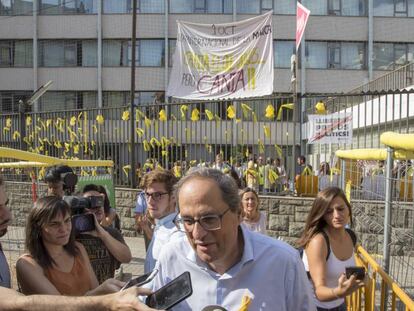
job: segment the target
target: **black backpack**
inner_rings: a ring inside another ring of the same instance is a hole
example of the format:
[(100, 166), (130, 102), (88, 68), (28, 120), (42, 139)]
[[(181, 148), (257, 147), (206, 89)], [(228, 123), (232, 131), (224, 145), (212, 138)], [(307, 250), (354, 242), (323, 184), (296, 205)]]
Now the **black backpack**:
[[(325, 240), (327, 247), (328, 253), (327, 251), (326, 262), (329, 258), (330, 254), (330, 245), (329, 238), (325, 231), (320, 231), (320, 232), (323, 236)], [(346, 232), (350, 235), (354, 248), (356, 245), (357, 239), (356, 235), (352, 229), (346, 228)], [(300, 258), (303, 258), (304, 248), (302, 247), (298, 249), (298, 250), (300, 254)], [(311, 278), (310, 275), (309, 271), (306, 271), (309, 279)]]

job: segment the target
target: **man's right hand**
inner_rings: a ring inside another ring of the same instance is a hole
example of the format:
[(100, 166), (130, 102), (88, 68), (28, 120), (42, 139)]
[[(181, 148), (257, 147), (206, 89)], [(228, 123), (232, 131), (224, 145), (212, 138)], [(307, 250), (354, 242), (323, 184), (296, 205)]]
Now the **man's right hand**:
[(110, 295), (102, 296), (103, 301), (102, 302), (105, 307), (109, 311), (157, 311), (151, 308), (140, 302), (137, 296), (140, 295), (148, 295), (152, 293), (149, 289), (133, 287), (123, 291)]

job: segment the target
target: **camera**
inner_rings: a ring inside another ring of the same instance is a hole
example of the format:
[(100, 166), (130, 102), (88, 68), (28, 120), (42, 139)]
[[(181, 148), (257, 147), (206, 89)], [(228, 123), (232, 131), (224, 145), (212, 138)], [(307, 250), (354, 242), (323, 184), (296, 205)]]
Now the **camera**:
[(63, 199), (71, 208), (71, 213), (72, 215), (76, 215), (83, 214), (85, 209), (85, 208), (90, 209), (91, 209), (104, 206), (104, 198), (101, 196), (80, 197), (74, 196), (64, 196)]
[(50, 183), (56, 183), (61, 181), (63, 184), (63, 190), (64, 190), (66, 194), (70, 194), (74, 192), (76, 184), (77, 184), (78, 178), (77, 176), (70, 167), (65, 165), (60, 165), (62, 166), (57, 166), (52, 168), (47, 171), (45, 178), (45, 182)]

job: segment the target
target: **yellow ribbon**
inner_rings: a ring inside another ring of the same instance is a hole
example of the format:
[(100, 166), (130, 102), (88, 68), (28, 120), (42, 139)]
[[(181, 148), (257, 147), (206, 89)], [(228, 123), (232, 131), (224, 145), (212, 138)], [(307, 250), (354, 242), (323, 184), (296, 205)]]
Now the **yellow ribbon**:
[(122, 167), (122, 169), (125, 175), (128, 176), (128, 173), (131, 168), (131, 165), (126, 165)]
[(96, 125), (94, 123), (92, 126), (94, 133), (95, 134), (97, 134), (98, 130)]
[(265, 113), (265, 117), (269, 119), (273, 119), (275, 116), (275, 110), (273, 106), (274, 105), (269, 104), (266, 108)]
[(324, 102), (317, 102), (316, 106), (315, 104), (315, 109), (317, 114), (326, 114), (326, 106)]
[(199, 120), (199, 115), (200, 113), (198, 109), (196, 108), (195, 107), (192, 111), (191, 116), (191, 120), (194, 122)]
[(163, 157), (167, 157), (168, 155), (168, 151), (164, 150), (163, 151), (162, 149), (161, 154)]
[(288, 109), (292, 110), (294, 108), (294, 104), (292, 103), (288, 103), (290, 104), (282, 104), (279, 109), (278, 112), (277, 116), (277, 120), (280, 121), (282, 116), (282, 110), (284, 109)]
[(246, 120), (248, 117), (249, 112), (252, 112), (252, 108), (250, 107), (246, 104), (242, 103), (241, 105), (243, 114), (243, 116)]
[(32, 122), (32, 118), (29, 116), (27, 116), (26, 119), (26, 125), (27, 127), (31, 126)]
[(205, 108), (205, 112), (209, 121), (210, 121), (214, 119), (214, 115), (213, 114), (210, 110), (206, 109)]
[(264, 130), (265, 137), (270, 138), (271, 133), (270, 128), (268, 125), (265, 125), (263, 126)]
[(70, 123), (69, 121), (70, 126), (72, 126), (76, 125), (77, 118), (74, 116), (73, 115), (70, 119)]
[(269, 170), (268, 177), (269, 181), (271, 184), (275, 184), (277, 180), (279, 177), (275, 170), (274, 170), (270, 168)]
[(166, 112), (164, 109), (161, 109), (159, 113), (159, 120), (162, 121), (167, 121), (167, 117)]
[(144, 151), (146, 151), (146, 152), (150, 151), (151, 148), (150, 145), (147, 140), (144, 140), (143, 143)]
[(276, 144), (274, 146), (277, 154), (278, 154), (279, 157), (282, 157), (282, 148)]
[(12, 122), (11, 118), (7, 118), (6, 121), (6, 126), (7, 128), (11, 128), (12, 124)]
[(151, 126), (152, 121), (146, 117), (144, 119), (144, 123), (147, 129)]
[(123, 121), (128, 121), (130, 118), (130, 111), (128, 110), (124, 110), (126, 111), (123, 111), (122, 117), (121, 117)]
[(16, 140), (20, 138), (21, 136), (19, 132), (20, 131), (15, 130), (17, 131), (14, 131), (13, 136), (13, 140)]
[(96, 116), (96, 120), (99, 126), (100, 125), (104, 124), (104, 119), (103, 115), (100, 115), (100, 114)]
[(259, 140), (258, 138), (258, 141), (259, 153), (263, 153), (265, 152), (265, 148), (263, 143), (260, 138)]
[(73, 146), (73, 150), (74, 154), (79, 154), (79, 144), (77, 144)]
[(186, 113), (188, 109), (188, 106), (186, 105), (181, 105), (180, 108), (181, 114), (181, 118), (182, 120), (186, 120)]
[(50, 126), (53, 122), (53, 120), (51, 119), (47, 119), (46, 122), (46, 128), (49, 128)]
[(138, 120), (143, 119), (145, 118), (145, 114), (139, 109), (136, 109), (136, 121), (140, 121)]
[(150, 141), (151, 146), (154, 148), (155, 148), (154, 144), (158, 147), (162, 146), (161, 145), (161, 144), (157, 138), (153, 137), (152, 137)]
[(139, 138), (141, 138), (144, 134), (144, 130), (140, 128), (136, 128), (136, 132)]
[(256, 114), (253, 110), (252, 112), (253, 122), (256, 123), (258, 122)]
[(227, 114), (228, 118), (232, 119), (236, 117), (236, 111), (233, 105), (229, 105), (227, 109)]

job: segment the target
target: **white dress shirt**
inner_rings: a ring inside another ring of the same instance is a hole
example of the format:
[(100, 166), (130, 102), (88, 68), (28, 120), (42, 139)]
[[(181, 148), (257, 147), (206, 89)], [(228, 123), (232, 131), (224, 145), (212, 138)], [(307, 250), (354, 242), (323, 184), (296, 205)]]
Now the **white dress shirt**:
[(247, 228), (240, 227), (239, 234), (243, 233), (244, 243), (244, 250), (241, 260), (222, 275), (211, 270), (205, 263), (200, 260), (186, 239), (171, 243), (165, 246), (158, 259), (157, 266), (159, 272), (149, 287), (156, 290), (163, 286), (184, 272), (189, 271), (191, 275), (193, 294), (181, 303), (173, 307), (173, 311), (184, 310), (200, 310), (209, 305), (219, 305), (231, 311), (238, 310), (241, 305), (243, 296), (248, 294), (252, 299), (249, 310), (260, 311), (270, 310), (275, 311), (306, 311), (315, 310), (313, 299), (307, 276), (297, 250), (285, 243), (257, 233), (251, 232)]
[(179, 231), (173, 222), (174, 218), (178, 214), (175, 212), (157, 220), (155, 220), (156, 224), (154, 229), (153, 236), (147, 250), (144, 268), (145, 274), (153, 270), (155, 266), (157, 260), (163, 247), (171, 241), (179, 240), (181, 238), (187, 238), (184, 232)]

